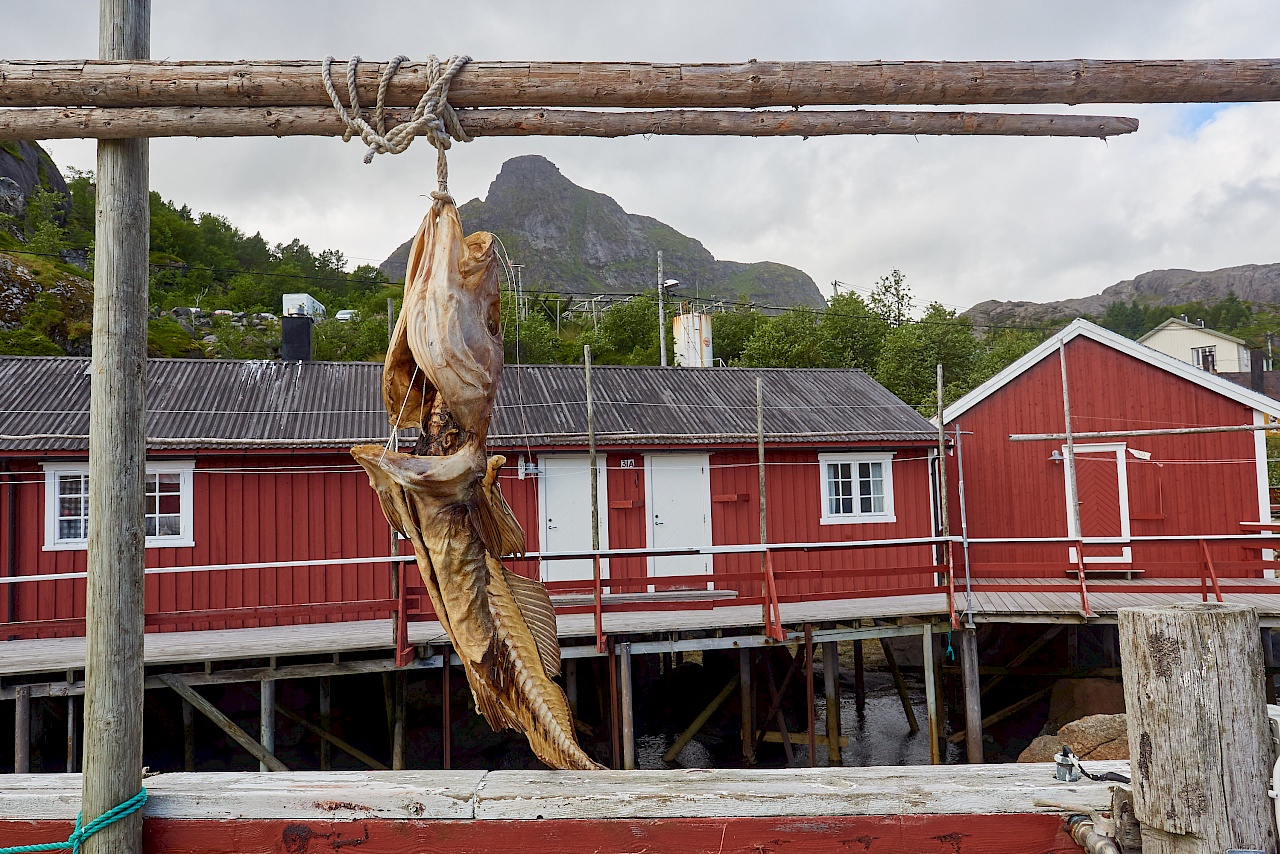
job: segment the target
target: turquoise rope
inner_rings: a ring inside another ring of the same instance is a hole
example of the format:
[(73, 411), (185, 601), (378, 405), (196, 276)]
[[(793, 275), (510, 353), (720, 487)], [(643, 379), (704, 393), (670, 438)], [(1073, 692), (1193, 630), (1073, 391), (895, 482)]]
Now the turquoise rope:
[(36, 854), (69, 849), (75, 854), (79, 854), (83, 842), (97, 832), (125, 818), (138, 810), (146, 803), (148, 796), (146, 789), (142, 788), (140, 792), (128, 800), (94, 819), (82, 828), (82, 814), (77, 815), (75, 829), (67, 841), (60, 842), (0, 848), (0, 854)]

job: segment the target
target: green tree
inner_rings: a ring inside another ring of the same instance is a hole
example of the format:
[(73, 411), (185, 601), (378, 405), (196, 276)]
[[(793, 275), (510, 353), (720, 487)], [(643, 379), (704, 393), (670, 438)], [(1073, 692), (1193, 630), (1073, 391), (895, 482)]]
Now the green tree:
[(968, 383), (971, 387), (975, 387), (988, 379), (1036, 347), (1043, 340), (1043, 336), (1033, 331), (1018, 329), (993, 329), (980, 341), (980, 349), (973, 363), (972, 371)]
[(944, 397), (951, 402), (972, 388), (972, 377), (979, 348), (970, 321), (934, 302), (919, 321), (907, 322), (887, 332), (874, 376), (879, 382), (907, 403), (926, 413), (936, 411), (936, 365), (942, 362), (945, 382)]
[(545, 314), (540, 311), (529, 311), (524, 319), (520, 319), (515, 303), (508, 290), (503, 290), (502, 295), (502, 318), (505, 361), (510, 364), (547, 364), (559, 362), (560, 341)]
[(906, 276), (896, 268), (887, 275), (882, 277), (877, 281), (867, 302), (870, 310), (889, 324), (895, 326), (902, 324), (910, 318), (913, 299), (910, 288), (906, 283)]
[(758, 311), (744, 307), (740, 307), (732, 311), (712, 314), (712, 338), (713, 356), (729, 364), (737, 363), (748, 341), (766, 319)]
[[(580, 342), (592, 346), (592, 359), (602, 364), (655, 365), (660, 364), (657, 302), (655, 297), (645, 294), (611, 306), (601, 313), (598, 327), (584, 332)], [(674, 345), (672, 334), (667, 334), (668, 364), (674, 364)]]
[(377, 316), (362, 316), (358, 319), (343, 322), (333, 319), (325, 319), (313, 325), (313, 358), (320, 361), (381, 361), (385, 356), (388, 344), (388, 329), (385, 315)]
[(775, 317), (763, 320), (745, 345), (737, 364), (747, 367), (821, 368), (839, 366), (839, 356), (821, 332), (817, 312), (807, 307), (799, 307), (790, 309)]
[(818, 321), (819, 332), (835, 353), (833, 361), (841, 366), (855, 367), (870, 371), (875, 369), (890, 324), (880, 315), (872, 311), (864, 300), (854, 292), (834, 296)]

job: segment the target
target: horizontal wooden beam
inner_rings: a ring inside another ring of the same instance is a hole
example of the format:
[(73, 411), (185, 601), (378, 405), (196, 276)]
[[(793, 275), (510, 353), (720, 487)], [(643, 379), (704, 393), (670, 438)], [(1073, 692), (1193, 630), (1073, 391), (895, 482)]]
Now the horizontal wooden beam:
[[(827, 136), (872, 134), (1045, 136), (1103, 138), (1137, 131), (1138, 119), (1106, 116), (862, 110), (824, 111), (773, 110), (769, 111), (698, 110), (643, 111), (620, 113), (582, 110), (493, 108), (460, 111), (461, 124), (472, 136), (579, 136), (608, 138), (641, 135)], [(333, 107), (156, 107), (152, 108), (34, 108), (0, 109), (0, 140), (40, 140), (70, 138), (117, 139), (147, 137), (341, 136), (346, 128)], [(407, 120), (410, 108), (388, 110), (389, 127)]]
[[(1200, 427), (1141, 429), (1129, 430), (1072, 432), (1073, 439), (1117, 438), (1151, 436), (1188, 435), (1222, 433), (1267, 431), (1280, 430), (1280, 424), (1274, 423), (1246, 425), (1220, 425)], [(1015, 442), (1046, 441), (1064, 440), (1067, 438), (1065, 433), (1037, 433), (1033, 434), (1011, 434), (1009, 440)]]
[[(449, 100), (458, 107), (779, 107), (831, 105), (1030, 104), (1250, 102), (1280, 100), (1280, 58), (1186, 60), (1088, 60), (960, 62), (748, 62), (727, 64), (524, 62), (471, 62), (455, 77)], [(54, 106), (319, 106), (331, 104), (322, 86), (320, 61), (163, 62), (41, 61), (12, 60), (0, 62), (0, 106), (27, 107)], [(412, 106), (427, 88), (425, 63), (404, 63), (388, 88), (388, 106)], [(363, 62), (356, 73), (364, 102), (372, 104), (383, 63)], [(337, 92), (346, 98), (345, 63), (337, 63), (333, 75)]]

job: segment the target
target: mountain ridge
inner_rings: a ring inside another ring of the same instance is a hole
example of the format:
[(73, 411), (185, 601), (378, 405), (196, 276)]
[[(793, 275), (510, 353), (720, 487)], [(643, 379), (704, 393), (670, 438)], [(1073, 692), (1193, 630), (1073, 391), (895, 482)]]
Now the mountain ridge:
[[(681, 281), (684, 289), (710, 299), (741, 300), (782, 307), (805, 305), (821, 309), (826, 303), (813, 280), (801, 270), (771, 261), (748, 263), (717, 259), (699, 242), (652, 217), (629, 213), (608, 195), (574, 184), (549, 160), (539, 155), (527, 155), (506, 160), (489, 188), (486, 199), (473, 199), (458, 208), (467, 231), (490, 231), (498, 235), (511, 258), (522, 265), (525, 289), (565, 294), (632, 293), (653, 287), (657, 251), (663, 251), (665, 276)], [(379, 267), (393, 280), (403, 280), (410, 241), (397, 248)]]
[(1153, 270), (1114, 284), (1093, 295), (1065, 300), (1045, 302), (987, 300), (976, 304), (961, 314), (979, 326), (1040, 324), (1087, 315), (1100, 318), (1110, 304), (1136, 302), (1150, 306), (1177, 305), (1192, 302), (1218, 302), (1233, 294), (1241, 300), (1252, 303), (1273, 305), (1280, 304), (1280, 263), (1239, 265), (1210, 271), (1178, 269)]

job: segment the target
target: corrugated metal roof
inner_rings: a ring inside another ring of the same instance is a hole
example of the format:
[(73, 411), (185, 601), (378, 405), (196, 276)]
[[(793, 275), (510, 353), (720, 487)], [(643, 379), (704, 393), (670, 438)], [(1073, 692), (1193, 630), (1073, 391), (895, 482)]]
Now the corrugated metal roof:
[[(666, 442), (677, 444), (735, 444), (754, 438), (756, 427), (755, 379), (764, 379), (765, 433), (774, 442), (917, 440), (933, 435), (931, 424), (859, 370), (698, 369), (598, 366), (592, 372), (595, 425), (600, 445)], [(380, 395), (381, 363), (358, 363), (150, 359), (147, 368), (147, 431), (154, 448), (338, 447), (388, 436), (388, 426)], [(0, 357), (0, 450), (85, 450), (88, 426), (89, 359), (73, 357)], [(491, 433), (497, 445), (564, 445), (586, 443), (585, 375), (582, 366), (507, 366)]]

